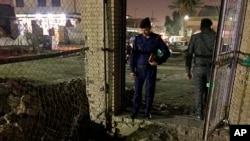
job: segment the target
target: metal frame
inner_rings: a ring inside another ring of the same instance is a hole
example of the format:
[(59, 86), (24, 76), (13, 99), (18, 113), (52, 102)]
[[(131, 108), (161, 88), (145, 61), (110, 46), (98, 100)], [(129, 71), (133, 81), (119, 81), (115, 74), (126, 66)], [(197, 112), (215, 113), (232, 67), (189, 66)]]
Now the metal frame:
[[(237, 23), (234, 27), (232, 27), (235, 34), (235, 35), (231, 36), (232, 40), (230, 41), (233, 41), (231, 51), (225, 53), (221, 53), (221, 50), (223, 46), (223, 34), (227, 11), (228, 5), (230, 0), (222, 0), (221, 3), (220, 17), (219, 20), (218, 25), (216, 45), (216, 49), (214, 53), (213, 61), (215, 65), (212, 69), (213, 74), (210, 79), (213, 84), (213, 85), (220, 79), (222, 78), (217, 76), (218, 75), (223, 71), (223, 65), (227, 65), (230, 70), (229, 75), (231, 76), (226, 82), (226, 87), (230, 89), (229, 90), (224, 91), (219, 87), (220, 90), (216, 90), (214, 86), (212, 87), (210, 92), (209, 101), (207, 109), (207, 113), (204, 125), (203, 134), (203, 141), (207, 141), (208, 138), (215, 130), (221, 123), (228, 124), (228, 119), (229, 107), (231, 100), (232, 90), (236, 67), (238, 56), (238, 52), (240, 44), (240, 40), (239, 40), (242, 30), (243, 19), (245, 13), (243, 13), (245, 10), (246, 4), (246, 0), (241, 0), (237, 1), (236, 6), (240, 9), (238, 13), (236, 13), (237, 17), (236, 18), (238, 22)], [(218, 95), (224, 95), (221, 97), (226, 98), (222, 100), (218, 98)], [(224, 114), (225, 115), (220, 115), (222, 114), (222, 109)], [(222, 77), (227, 77), (227, 74)], [(225, 58), (228, 60), (223, 60), (223, 58)], [(222, 64), (223, 61), (227, 63)], [(214, 112), (216, 116), (214, 118)], [(221, 101), (223, 102), (218, 104), (218, 102), (222, 102)], [(226, 61), (229, 60), (231, 61)], [(224, 69), (225, 71), (225, 66)]]

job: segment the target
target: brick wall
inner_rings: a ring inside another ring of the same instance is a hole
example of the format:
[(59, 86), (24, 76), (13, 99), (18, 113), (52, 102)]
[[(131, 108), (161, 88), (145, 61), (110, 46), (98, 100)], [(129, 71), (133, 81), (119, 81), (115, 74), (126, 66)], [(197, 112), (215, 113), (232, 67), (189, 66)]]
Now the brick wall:
[[(77, 8), (82, 12), (84, 32), (86, 36), (86, 47), (90, 48), (86, 53), (86, 72), (87, 94), (89, 99), (91, 120), (98, 122), (104, 122), (108, 118), (112, 116), (111, 113), (115, 113), (121, 110), (121, 95), (123, 92), (121, 89), (123, 81), (121, 81), (121, 75), (125, 75), (125, 73), (122, 73), (121, 62), (121, 51), (124, 49), (120, 46), (124, 44), (122, 38), (122, 32), (123, 32), (121, 24), (122, 24), (121, 18), (122, 14), (122, 1), (112, 0), (108, 0), (106, 4), (99, 0), (86, 0), (81, 2), (84, 8)], [(106, 48), (105, 51), (102, 49)]]
[[(16, 14), (36, 14), (40, 13), (47, 14), (64, 14), (71, 13), (75, 12), (75, 6), (74, 1), (77, 3), (78, 7), (80, 6), (78, 4), (80, 3), (79, 0), (72, 0), (73, 1), (65, 0), (61, 0), (61, 6), (57, 7), (53, 7), (52, 4), (52, 0), (47, 0), (46, 3), (46, 7), (38, 7), (38, 1), (36, 0), (24, 0), (24, 7), (15, 7), (15, 10)], [(16, 6), (16, 2), (14, 0), (13, 5)]]
[(89, 49), (86, 53), (86, 64), (85, 68), (86, 76), (86, 92), (89, 100), (90, 108), (90, 112), (91, 120), (100, 123), (104, 121), (105, 121), (105, 113), (106, 109), (105, 102), (105, 92), (104, 90), (105, 86), (105, 82), (104, 59), (104, 51), (103, 53), (102, 49), (104, 46), (104, 29), (103, 25), (104, 25), (103, 1), (97, 0), (85, 0), (81, 2), (83, 6), (80, 10), (83, 18), (82, 20), (84, 28), (84, 32), (86, 36), (86, 45)]

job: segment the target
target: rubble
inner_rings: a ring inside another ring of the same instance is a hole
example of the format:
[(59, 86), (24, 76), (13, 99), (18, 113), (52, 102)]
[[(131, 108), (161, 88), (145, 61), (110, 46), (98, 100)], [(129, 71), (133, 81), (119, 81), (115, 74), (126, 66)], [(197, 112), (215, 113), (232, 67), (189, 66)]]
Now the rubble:
[(7, 78), (1, 80), (0, 89), (0, 94), (1, 100), (0, 111), (1, 115), (0, 120), (0, 141), (33, 141), (42, 140), (47, 141), (54, 140), (63, 140), (67, 139), (72, 138), (77, 127), (82, 119), (90, 120), (89, 117), (89, 109), (88, 100), (85, 91), (85, 82), (82, 80), (73, 80), (67, 83), (68, 82), (57, 84), (45, 85), (37, 84), (33, 81), (27, 80), (25, 79)]

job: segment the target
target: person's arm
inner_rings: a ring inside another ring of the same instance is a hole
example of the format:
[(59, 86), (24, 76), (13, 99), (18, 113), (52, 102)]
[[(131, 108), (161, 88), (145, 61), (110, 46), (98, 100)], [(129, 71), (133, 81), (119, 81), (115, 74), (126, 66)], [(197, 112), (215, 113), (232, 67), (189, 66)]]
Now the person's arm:
[(193, 57), (194, 51), (195, 42), (194, 41), (194, 36), (191, 36), (190, 42), (188, 46), (188, 48), (185, 54), (185, 68), (187, 79), (189, 79), (189, 81), (192, 77), (191, 70)]
[(137, 40), (137, 39), (136, 37), (133, 43), (133, 46), (131, 51), (130, 60), (129, 59), (130, 63), (130, 73), (132, 77), (135, 77), (136, 65), (137, 56), (138, 52), (137, 49), (138, 48), (136, 44)]
[(160, 37), (159, 42), (159, 49), (161, 50), (162, 54), (162, 55), (157, 62), (158, 64), (159, 65), (167, 61), (167, 60), (170, 56), (171, 53), (170, 52), (168, 47)]

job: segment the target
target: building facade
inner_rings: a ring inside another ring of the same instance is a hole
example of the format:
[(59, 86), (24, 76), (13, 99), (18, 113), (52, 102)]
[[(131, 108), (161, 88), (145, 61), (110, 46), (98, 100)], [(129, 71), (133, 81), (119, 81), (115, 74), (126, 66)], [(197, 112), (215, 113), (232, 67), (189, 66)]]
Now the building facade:
[[(75, 44), (82, 44), (84, 36), (83, 34), (82, 23), (81, 23), (76, 26), (82, 27), (77, 29), (77, 30), (72, 28), (75, 27), (80, 18), (81, 20), (81, 15), (78, 10), (81, 9), (81, 1), (79, 0), (67, 1), (69, 0), (13, 0), (5, 1), (1, 0), (4, 5), (10, 5), (14, 10), (15, 15), (9, 18), (11, 19), (11, 23), (15, 23), (18, 26), (20, 34), (22, 35), (27, 31), (37, 35), (44, 35), (53, 36), (56, 38), (52, 38), (55, 40), (56, 44), (61, 43), (65, 44), (65, 43), (69, 44), (69, 38), (71, 38)], [(67, 21), (71, 24), (69, 28), (65, 28)], [(72, 35), (73, 37), (66, 37)], [(67, 36), (65, 34), (67, 31)], [(53, 35), (50, 34), (53, 33)]]

